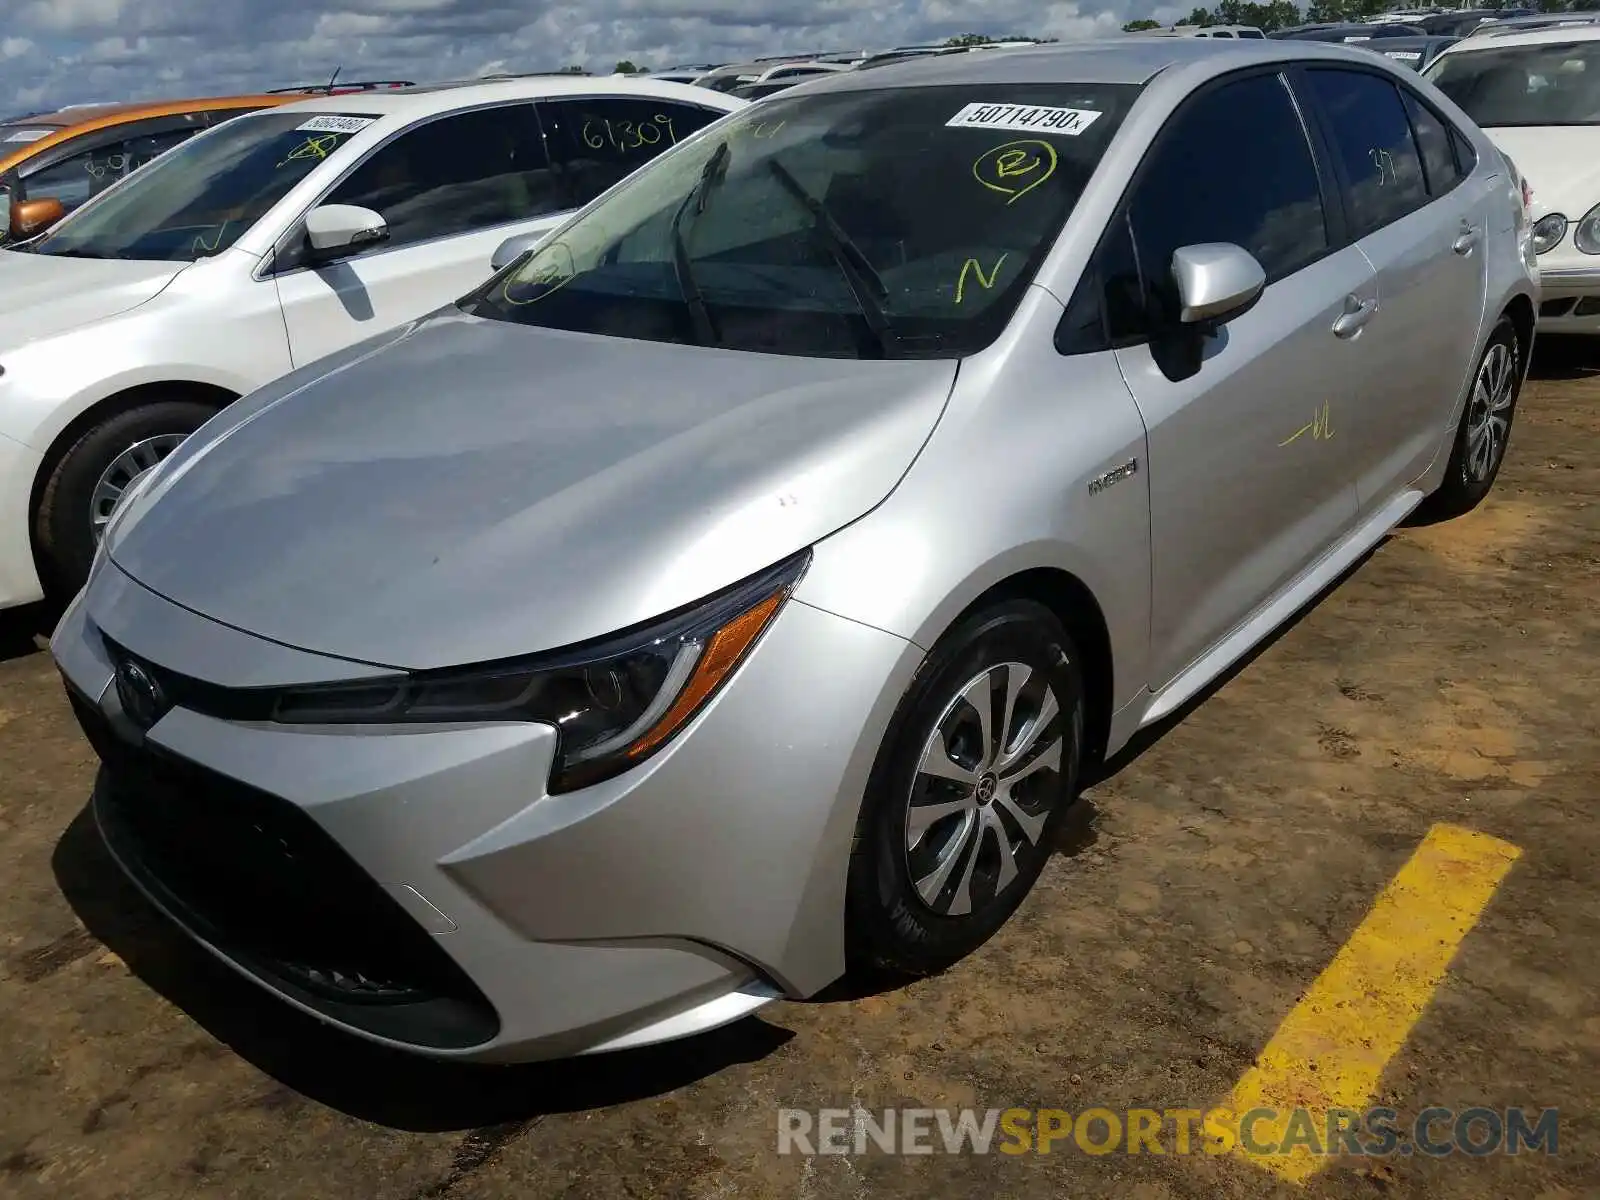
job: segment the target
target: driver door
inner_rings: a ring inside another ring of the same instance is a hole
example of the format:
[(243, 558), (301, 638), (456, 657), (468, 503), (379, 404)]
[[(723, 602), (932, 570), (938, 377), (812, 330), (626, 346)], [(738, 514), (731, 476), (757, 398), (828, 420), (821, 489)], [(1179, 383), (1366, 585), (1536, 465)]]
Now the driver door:
[[(1151, 688), (1162, 688), (1213, 647), (1332, 546), (1354, 523), (1357, 499), (1344, 428), (1363, 357), (1341, 317), (1375, 295), (1375, 273), (1354, 245), (1341, 247), (1310, 140), (1282, 75), (1269, 70), (1233, 77), (1198, 92), (1173, 116), (1151, 150), (1103, 250), (1102, 271), (1121, 371), (1147, 426), (1152, 547)], [(1208, 339), (1198, 371), (1182, 379), (1152, 346), (1177, 313), (1170, 264), (1179, 246), (1228, 241), (1249, 250), (1266, 270), (1267, 286), (1259, 301)]]
[(505, 237), (552, 228), (563, 219), (569, 202), (558, 178), (552, 171), (531, 101), (447, 115), (411, 128), (378, 148), (351, 170), (320, 203), (357, 205), (380, 212), (389, 227), (388, 240), (363, 252), (325, 264), (306, 262), (303, 225), (297, 225), (277, 259), (275, 279), (295, 366), (301, 366), (386, 329), (411, 321), (466, 294), (489, 276), (491, 255)]

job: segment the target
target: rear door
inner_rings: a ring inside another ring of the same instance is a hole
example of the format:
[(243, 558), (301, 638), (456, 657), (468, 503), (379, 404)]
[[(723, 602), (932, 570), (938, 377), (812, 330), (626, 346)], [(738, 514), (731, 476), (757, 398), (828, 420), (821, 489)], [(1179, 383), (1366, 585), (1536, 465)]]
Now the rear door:
[(1310, 66), (1302, 74), (1304, 97), (1319, 115), (1339, 177), (1351, 234), (1378, 275), (1377, 312), (1356, 338), (1363, 356), (1353, 408), (1343, 428), (1351, 449), (1361, 512), (1371, 513), (1426, 470), (1441, 447), (1454, 404), (1471, 370), (1483, 319), (1486, 289), (1485, 239), (1491, 195), (1487, 174), (1462, 172), (1444, 119), (1410, 90), (1377, 70)]
[(532, 101), (452, 113), (414, 125), (378, 147), (343, 177), (319, 203), (356, 205), (380, 212), (390, 227), (387, 241), (337, 262), (312, 267), (305, 264), (303, 223), (293, 227), (275, 261), (275, 278), (295, 366), (306, 364), (373, 334), (415, 319), (458, 298), (489, 277), (492, 251), (507, 237), (555, 226), (571, 203), (550, 163)]
[[(1124, 207), (1125, 233), (1113, 223), (1102, 264), (1107, 312), (1120, 368), (1147, 426), (1152, 547), (1152, 688), (1161, 688), (1221, 640), (1351, 530), (1357, 506), (1346, 433), (1353, 382), (1362, 368), (1363, 351), (1347, 336), (1350, 319), (1374, 294), (1374, 272), (1361, 252), (1344, 240), (1331, 177), (1319, 164), (1288, 83), (1276, 70), (1227, 77), (1197, 93), (1173, 116), (1142, 164)], [(1265, 269), (1268, 283), (1259, 302), (1209, 339), (1197, 373), (1178, 378), (1154, 348), (1176, 316), (1170, 266), (1175, 249), (1204, 242), (1230, 242), (1248, 249)]]

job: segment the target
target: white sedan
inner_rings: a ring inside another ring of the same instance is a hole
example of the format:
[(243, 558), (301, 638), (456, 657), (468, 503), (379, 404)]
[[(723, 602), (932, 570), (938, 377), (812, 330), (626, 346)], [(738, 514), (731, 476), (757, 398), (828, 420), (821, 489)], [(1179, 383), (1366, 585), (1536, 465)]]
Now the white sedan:
[(1516, 165), (1532, 190), (1533, 249), (1538, 255), (1542, 295), (1538, 326), (1541, 332), (1600, 335), (1600, 24), (1470, 37), (1446, 49), (1423, 74), (1475, 120)]
[(129, 483), (229, 402), (297, 368), (448, 304), (581, 207), (649, 159), (746, 102), (708, 89), (648, 80), (548, 76), (319, 97), (236, 119), (194, 138), (93, 200), (40, 237), (0, 252), (0, 609), (75, 590), (86, 576), (104, 523)]

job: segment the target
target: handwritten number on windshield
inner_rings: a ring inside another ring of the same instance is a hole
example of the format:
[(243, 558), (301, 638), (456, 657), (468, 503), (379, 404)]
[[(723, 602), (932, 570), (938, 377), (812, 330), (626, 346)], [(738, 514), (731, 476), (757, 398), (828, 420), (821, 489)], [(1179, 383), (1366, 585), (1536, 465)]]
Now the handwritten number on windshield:
[(1057, 169), (1058, 157), (1055, 148), (1048, 142), (1032, 139), (1021, 139), (1000, 144), (986, 151), (974, 160), (972, 171), (974, 178), (986, 188), (1007, 196), (1006, 204), (1010, 205), (1051, 178)]

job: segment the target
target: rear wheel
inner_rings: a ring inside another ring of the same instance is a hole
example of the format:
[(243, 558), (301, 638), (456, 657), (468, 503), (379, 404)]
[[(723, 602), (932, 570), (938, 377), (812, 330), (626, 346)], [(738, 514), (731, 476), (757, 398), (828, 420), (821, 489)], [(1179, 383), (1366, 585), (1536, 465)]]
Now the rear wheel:
[(115, 414), (86, 430), (56, 463), (44, 487), (35, 520), (34, 539), (49, 588), (63, 595), (73, 594), (84, 584), (105, 526), (118, 499), (137, 475), (159, 463), (217, 411), (212, 407), (194, 401), (159, 401)]
[(852, 965), (914, 975), (932, 974), (969, 953), (990, 937), (1019, 905), (1049, 859), (1050, 832), (1075, 793), (1085, 723), (1082, 677), (1072, 639), (1050, 611), (1031, 601), (1007, 601), (963, 621), (935, 646), (902, 703), (876, 762), (857, 830), (847, 893), (847, 944)]
[(1479, 362), (1456, 435), (1443, 482), (1422, 506), (1422, 515), (1439, 520), (1461, 515), (1475, 508), (1489, 492), (1503, 462), (1523, 378), (1526, 348), (1522, 346), (1510, 317), (1502, 316), (1494, 329)]

